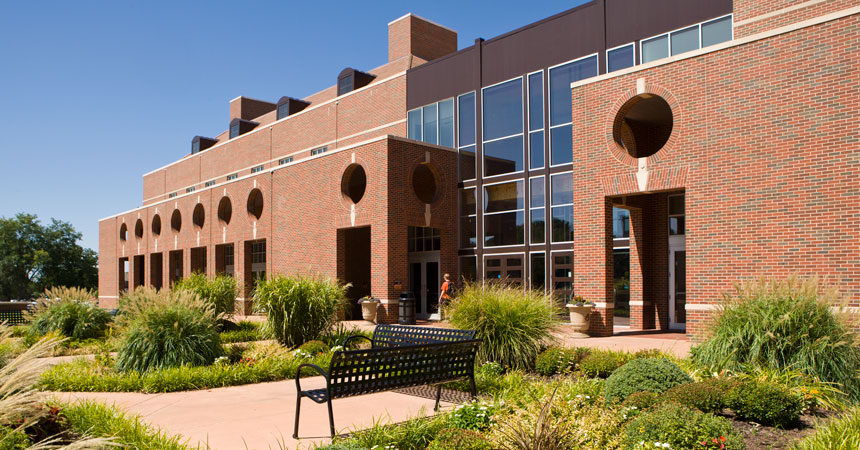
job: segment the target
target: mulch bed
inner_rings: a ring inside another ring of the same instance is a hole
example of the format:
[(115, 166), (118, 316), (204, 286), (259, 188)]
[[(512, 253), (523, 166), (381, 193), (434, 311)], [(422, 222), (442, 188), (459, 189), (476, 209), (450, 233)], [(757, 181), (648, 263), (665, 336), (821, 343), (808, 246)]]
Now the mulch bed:
[(801, 416), (800, 423), (792, 428), (784, 429), (765, 426), (750, 422), (738, 420), (730, 414), (725, 414), (732, 422), (733, 426), (743, 437), (748, 450), (790, 450), (792, 445), (807, 436), (815, 433), (815, 423), (822, 425), (833, 418), (831, 414), (824, 413), (816, 415), (809, 414)]

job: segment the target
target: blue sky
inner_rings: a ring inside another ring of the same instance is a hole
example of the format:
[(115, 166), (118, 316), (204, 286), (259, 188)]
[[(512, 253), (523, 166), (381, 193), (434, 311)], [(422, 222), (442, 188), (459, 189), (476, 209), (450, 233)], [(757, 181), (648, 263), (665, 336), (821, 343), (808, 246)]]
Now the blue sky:
[(345, 2), (307, 1), (236, 2), (86, 1), (70, 2), (5, 2), (0, 11), (0, 218), (28, 211), (46, 222), (52, 217), (70, 222), (84, 235), (81, 245), (98, 250), (98, 219), (141, 205), (142, 174), (187, 155), (193, 135), (215, 136), (228, 127), (229, 100), (240, 95), (274, 101), (284, 95), (301, 98), (334, 84), (337, 74), (346, 66), (367, 70), (387, 62), (387, 22), (411, 12), (458, 31), (460, 49), (469, 45), (478, 37), (489, 38), (573, 7), (583, 1), (542, 0), (537, 2), (465, 1), (408, 2), (404, 1)]

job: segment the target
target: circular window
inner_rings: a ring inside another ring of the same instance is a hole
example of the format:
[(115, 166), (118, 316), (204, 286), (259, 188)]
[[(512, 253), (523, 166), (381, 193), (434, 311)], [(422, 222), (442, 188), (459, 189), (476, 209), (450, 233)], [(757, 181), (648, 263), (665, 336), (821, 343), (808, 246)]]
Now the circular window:
[(139, 239), (143, 237), (144, 230), (144, 226), (142, 220), (138, 219), (135, 226), (135, 237)]
[(202, 228), (205, 222), (205, 212), (204, 208), (201, 204), (197, 204), (193, 210), (192, 219), (193, 225), (198, 228)]
[(414, 170), (412, 176), (412, 186), (415, 193), (419, 200), (427, 204), (431, 203), (436, 199), (437, 191), (437, 177), (435, 169), (428, 163), (420, 163)]
[(120, 240), (125, 241), (127, 240), (128, 226), (124, 223), (123, 223), (120, 228), (119, 235)]
[(247, 209), (248, 213), (255, 217), (255, 218), (259, 220), (262, 214), (263, 210), (263, 195), (259, 189), (253, 189), (249, 195), (247, 202)]
[(152, 233), (156, 236), (160, 235), (161, 231), (161, 220), (159, 215), (155, 215), (152, 220), (151, 229), (152, 229)]
[(181, 214), (178, 209), (173, 212), (171, 219), (171, 228), (176, 232), (180, 232), (182, 224), (182, 221)]
[(630, 99), (621, 107), (616, 115), (613, 125), (613, 138), (618, 145), (634, 158), (641, 158), (653, 155), (665, 145), (671, 134), (673, 127), (673, 114), (670, 106), (662, 97), (651, 94), (640, 94)]
[(357, 164), (350, 164), (346, 169), (343, 175), (341, 187), (343, 196), (356, 205), (362, 198), (366, 190), (366, 173), (362, 166)]
[(219, 203), (217, 215), (218, 215), (218, 219), (226, 225), (230, 222), (232, 215), (232, 205), (229, 197), (223, 197)]

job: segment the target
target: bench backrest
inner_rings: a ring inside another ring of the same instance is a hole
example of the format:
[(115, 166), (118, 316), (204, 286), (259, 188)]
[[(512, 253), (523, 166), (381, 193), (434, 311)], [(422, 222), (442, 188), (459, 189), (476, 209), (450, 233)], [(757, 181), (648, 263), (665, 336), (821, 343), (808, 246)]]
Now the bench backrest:
[(452, 342), (475, 339), (476, 330), (461, 330), (457, 329), (422, 327), (380, 324), (375, 327), (373, 334), (372, 342), (373, 348), (386, 347), (395, 347), (405, 345), (427, 344), (431, 343)]
[(456, 380), (473, 375), (477, 348), (480, 340), (462, 340), (454, 342), (437, 343), (345, 351), (338, 351), (333, 354), (329, 369), (329, 385), (331, 398), (339, 398)]

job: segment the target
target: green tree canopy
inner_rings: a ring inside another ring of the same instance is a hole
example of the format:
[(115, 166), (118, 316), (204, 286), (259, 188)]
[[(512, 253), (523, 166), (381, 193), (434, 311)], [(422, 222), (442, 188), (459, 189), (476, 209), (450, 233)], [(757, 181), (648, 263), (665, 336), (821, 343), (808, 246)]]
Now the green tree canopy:
[(76, 243), (83, 236), (69, 223), (53, 219), (49, 225), (42, 225), (35, 215), (21, 213), (12, 218), (0, 218), (0, 301), (12, 299), (27, 299), (53, 286), (73, 286), (91, 289), (97, 288), (98, 266), (97, 254), (92, 250), (83, 248)]

